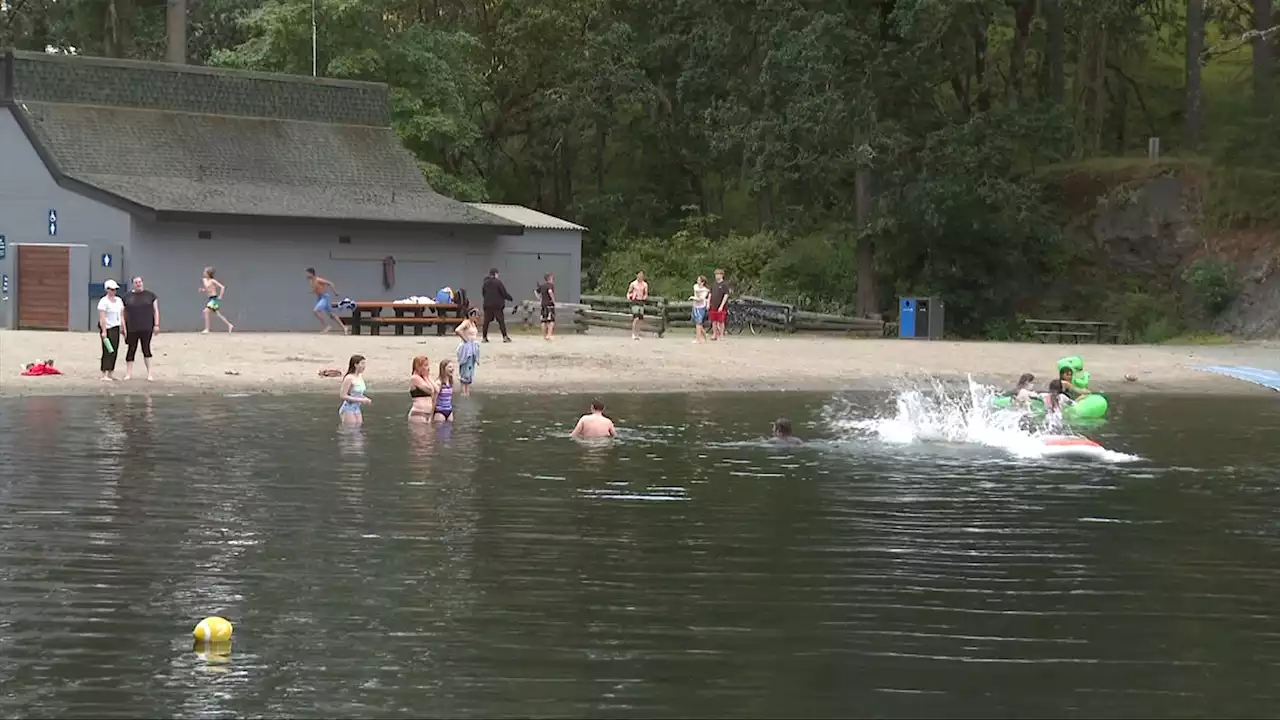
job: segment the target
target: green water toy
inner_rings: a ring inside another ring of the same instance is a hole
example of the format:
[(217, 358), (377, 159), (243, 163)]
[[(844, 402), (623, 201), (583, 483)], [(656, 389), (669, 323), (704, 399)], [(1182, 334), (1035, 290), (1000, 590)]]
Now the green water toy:
[[(1092, 420), (1104, 418), (1108, 412), (1109, 404), (1104, 394), (1094, 392), (1063, 408), (1062, 415), (1064, 420)], [(1039, 398), (1032, 398), (1029, 404), (1030, 414), (1035, 417), (1043, 417), (1045, 413), (1045, 407), (1043, 401)], [(1002, 395), (993, 399), (992, 406), (998, 409), (1007, 409), (1013, 407), (1013, 397)]]
[[(1104, 418), (1110, 406), (1105, 395), (1097, 392), (1091, 392), (1063, 408), (1062, 415), (1065, 420), (1095, 420)], [(1072, 385), (1078, 388), (1087, 390), (1091, 377), (1089, 372), (1084, 369), (1084, 360), (1079, 356), (1069, 356), (1057, 360), (1057, 369), (1059, 376), (1064, 368), (1070, 368), (1073, 372)], [(1030, 399), (1029, 407), (1030, 413), (1036, 417), (1042, 417), (1045, 413), (1044, 404), (1040, 397)], [(992, 400), (993, 407), (1001, 410), (1013, 407), (1013, 396), (1001, 395)]]

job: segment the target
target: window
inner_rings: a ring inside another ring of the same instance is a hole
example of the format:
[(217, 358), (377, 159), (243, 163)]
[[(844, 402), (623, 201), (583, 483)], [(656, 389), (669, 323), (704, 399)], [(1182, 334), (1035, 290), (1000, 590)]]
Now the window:
[(339, 244), (351, 244), (351, 237), (349, 236), (343, 235), (338, 237)]
[(212, 239), (212, 232), (208, 230), (199, 230), (198, 233), (198, 238), (202, 240), (208, 240)]

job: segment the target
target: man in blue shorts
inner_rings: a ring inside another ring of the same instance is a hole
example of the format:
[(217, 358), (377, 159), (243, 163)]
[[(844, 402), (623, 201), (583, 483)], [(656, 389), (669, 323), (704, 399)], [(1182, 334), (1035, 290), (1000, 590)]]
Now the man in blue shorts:
[(308, 267), (306, 273), (312, 291), (316, 294), (317, 298), (313, 311), (322, 324), (322, 334), (330, 330), (329, 319), (332, 319), (339, 329), (346, 333), (347, 329), (333, 308), (337, 293), (333, 283), (326, 279), (317, 275), (315, 269)]

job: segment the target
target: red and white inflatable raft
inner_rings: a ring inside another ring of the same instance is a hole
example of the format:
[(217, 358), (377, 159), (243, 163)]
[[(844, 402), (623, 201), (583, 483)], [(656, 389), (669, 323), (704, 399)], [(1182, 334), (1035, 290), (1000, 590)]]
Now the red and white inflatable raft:
[(1040, 438), (1044, 446), (1044, 455), (1052, 457), (1075, 457), (1089, 459), (1098, 459), (1105, 458), (1109, 451), (1096, 442), (1088, 438), (1077, 436), (1065, 436), (1049, 435)]

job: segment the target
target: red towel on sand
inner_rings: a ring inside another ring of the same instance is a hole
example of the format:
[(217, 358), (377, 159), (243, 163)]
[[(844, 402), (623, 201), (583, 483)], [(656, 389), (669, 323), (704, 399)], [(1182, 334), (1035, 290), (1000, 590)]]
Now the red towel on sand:
[(22, 376), (34, 376), (57, 375), (62, 375), (61, 371), (44, 363), (34, 363), (22, 372)]

